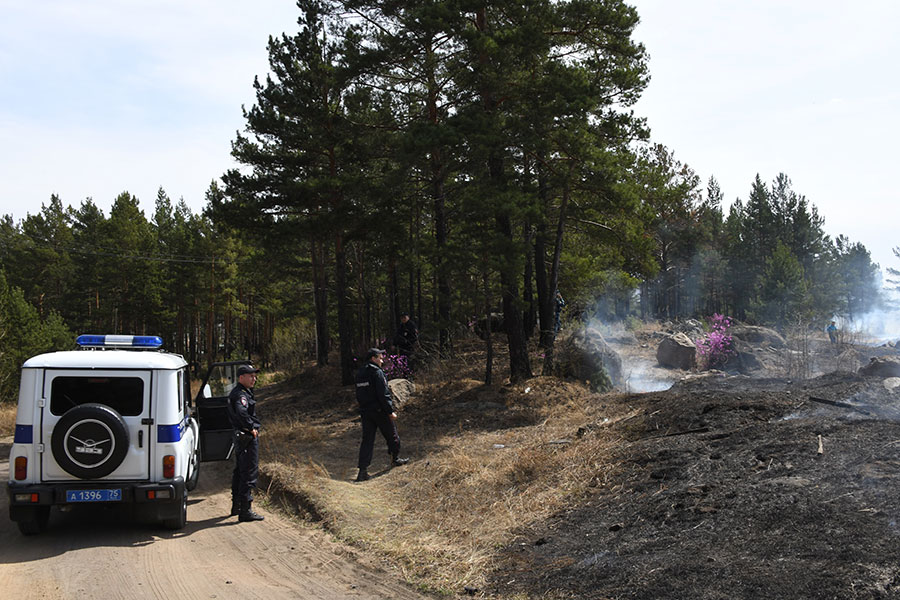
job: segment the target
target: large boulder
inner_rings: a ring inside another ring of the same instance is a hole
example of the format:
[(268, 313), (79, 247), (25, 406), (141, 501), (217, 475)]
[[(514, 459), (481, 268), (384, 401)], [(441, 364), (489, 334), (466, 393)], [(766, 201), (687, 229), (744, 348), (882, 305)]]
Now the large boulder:
[(415, 386), (410, 380), (399, 378), (397, 379), (388, 380), (388, 386), (390, 389), (392, 396), (392, 401), (395, 409), (399, 409), (408, 401), (410, 397), (415, 391)]
[(686, 334), (680, 332), (664, 337), (657, 348), (656, 356), (658, 363), (664, 367), (675, 368), (687, 370), (694, 368), (696, 364), (696, 346)]
[(736, 371), (743, 374), (748, 374), (753, 371), (761, 369), (763, 365), (755, 353), (755, 348), (737, 338), (732, 340), (732, 349), (733, 353), (727, 359), (722, 367), (725, 371)]
[(859, 375), (871, 377), (900, 377), (900, 360), (888, 357), (873, 357), (868, 364), (862, 367), (858, 371)]
[(584, 328), (564, 332), (557, 337), (554, 347), (553, 375), (562, 378), (587, 381), (595, 391), (606, 391), (614, 387), (624, 386), (621, 358), (607, 343), (598, 329), (589, 326)]
[(777, 331), (765, 327), (745, 325), (735, 325), (728, 330), (728, 334), (732, 337), (743, 341), (755, 346), (766, 346), (781, 349), (787, 347), (786, 340)]

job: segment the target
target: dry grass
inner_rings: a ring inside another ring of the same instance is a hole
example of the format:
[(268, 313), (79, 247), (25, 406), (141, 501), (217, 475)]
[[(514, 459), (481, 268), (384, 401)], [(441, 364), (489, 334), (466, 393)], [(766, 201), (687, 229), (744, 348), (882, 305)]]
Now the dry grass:
[(14, 435), (15, 427), (17, 408), (17, 404), (13, 402), (2, 402), (0, 405), (0, 437), (4, 437)]
[[(412, 449), (413, 462), (403, 468), (378, 472), (366, 484), (353, 483), (359, 424), (351, 424), (352, 413), (336, 408), (337, 420), (318, 422), (279, 412), (278, 423), (266, 419), (266, 446), (261, 449), (263, 469), (275, 489), (289, 491), (294, 509), (324, 523), (336, 536), (381, 555), (401, 576), (427, 590), (448, 593), (458, 593), (464, 585), (482, 586), (499, 548), (514, 542), (517, 534), (580, 500), (617, 468), (609, 459), (618, 436), (607, 425), (621, 417), (603, 406), (602, 397), (591, 393), (583, 386), (540, 376), (521, 385), (481, 386), (483, 362), (475, 351), (416, 376), (417, 391), (398, 421), (405, 448)], [(376, 442), (376, 465), (384, 446), (380, 438)], [(461, 401), (468, 403), (461, 409), (453, 408)], [(506, 408), (479, 408), (479, 404)]]

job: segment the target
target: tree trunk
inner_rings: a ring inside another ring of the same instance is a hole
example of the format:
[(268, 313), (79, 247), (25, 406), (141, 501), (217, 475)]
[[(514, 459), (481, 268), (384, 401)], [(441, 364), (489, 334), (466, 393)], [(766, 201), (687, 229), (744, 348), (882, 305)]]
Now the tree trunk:
[(346, 254), (343, 237), (339, 232), (335, 238), (335, 268), (336, 276), (335, 280), (338, 310), (338, 325), (341, 379), (342, 385), (348, 385), (354, 382), (352, 359), (352, 325), (348, 309), (347, 292), (347, 273)]
[[(488, 269), (487, 271), (486, 265), (482, 273), (484, 296), (484, 306), (486, 327), (485, 328), (486, 359), (484, 384), (487, 385), (492, 385), (493, 349), (492, 336), (491, 299)], [(486, 258), (483, 264), (487, 264)]]
[[(511, 269), (515, 261), (507, 260), (500, 271), (504, 320), (509, 347), (510, 375), (510, 381), (515, 383), (533, 376), (530, 365), (521, 311), (518, 306), (518, 275)], [(510, 218), (504, 214), (496, 218), (499, 232), (512, 242), (512, 230)]]
[(313, 276), (316, 340), (316, 352), (317, 366), (322, 367), (328, 365), (328, 351), (329, 342), (327, 316), (327, 276), (325, 266), (325, 257), (323, 245), (318, 241), (313, 241), (310, 246)]
[(523, 317), (526, 339), (530, 339), (533, 336), (537, 318), (536, 309), (534, 301), (533, 280), (534, 264), (534, 257), (533, 232), (530, 224), (525, 223), (523, 235), (524, 237), (526, 255), (523, 296), (526, 306)]

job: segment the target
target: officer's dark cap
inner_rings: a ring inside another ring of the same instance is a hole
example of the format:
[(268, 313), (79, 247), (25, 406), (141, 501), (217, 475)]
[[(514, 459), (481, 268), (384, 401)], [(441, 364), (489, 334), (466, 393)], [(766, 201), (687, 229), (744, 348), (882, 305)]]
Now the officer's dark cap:
[(241, 365), (237, 368), (237, 376), (239, 377), (246, 374), (257, 373), (261, 370), (252, 366), (252, 365), (245, 364)]
[(370, 348), (367, 353), (366, 358), (366, 360), (368, 360), (375, 356), (381, 355), (385, 354), (385, 350), (376, 348)]

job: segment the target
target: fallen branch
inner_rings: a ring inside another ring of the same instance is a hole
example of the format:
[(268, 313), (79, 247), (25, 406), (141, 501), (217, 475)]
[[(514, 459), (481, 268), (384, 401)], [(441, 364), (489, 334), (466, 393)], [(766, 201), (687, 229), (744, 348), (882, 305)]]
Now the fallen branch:
[(809, 400), (814, 402), (853, 410), (869, 416), (873, 414), (861, 407), (849, 403), (808, 396)]

